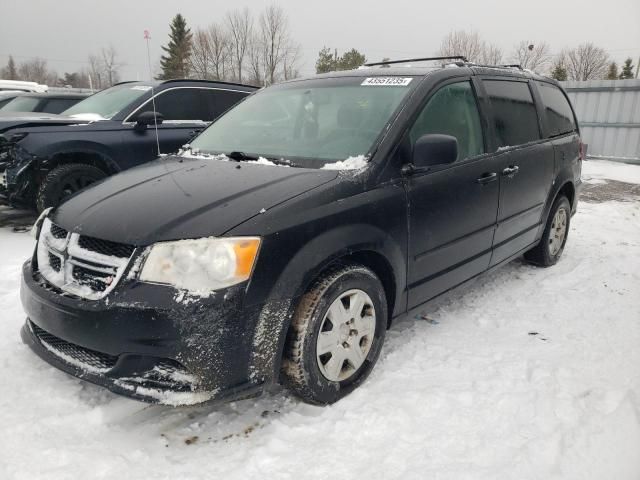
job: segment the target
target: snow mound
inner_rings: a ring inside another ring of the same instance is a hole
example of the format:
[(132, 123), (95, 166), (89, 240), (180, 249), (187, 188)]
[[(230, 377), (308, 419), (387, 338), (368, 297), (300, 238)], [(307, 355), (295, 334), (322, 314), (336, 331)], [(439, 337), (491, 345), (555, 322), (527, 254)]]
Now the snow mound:
[(354, 157), (350, 157), (344, 160), (326, 164), (321, 169), (328, 170), (357, 170), (364, 169), (368, 164), (368, 158), (363, 155), (359, 155)]

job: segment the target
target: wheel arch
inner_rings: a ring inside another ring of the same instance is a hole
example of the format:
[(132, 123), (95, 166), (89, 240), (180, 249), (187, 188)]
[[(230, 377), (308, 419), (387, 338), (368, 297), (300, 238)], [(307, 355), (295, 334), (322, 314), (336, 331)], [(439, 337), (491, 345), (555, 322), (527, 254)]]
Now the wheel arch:
[[(396, 312), (406, 307), (406, 295), (404, 295), (406, 275), (406, 256), (398, 243), (389, 234), (374, 226), (361, 225), (345, 225), (315, 237), (294, 254), (273, 284), (269, 298), (268, 305), (263, 308), (256, 330), (255, 351), (251, 362), (252, 376), (264, 379), (278, 379), (292, 318), (300, 298), (323, 274), (337, 266), (351, 264), (359, 264), (372, 270), (380, 280), (387, 296), (388, 310), (387, 326)], [(366, 239), (354, 244), (353, 239)], [(272, 341), (265, 341), (269, 337)]]

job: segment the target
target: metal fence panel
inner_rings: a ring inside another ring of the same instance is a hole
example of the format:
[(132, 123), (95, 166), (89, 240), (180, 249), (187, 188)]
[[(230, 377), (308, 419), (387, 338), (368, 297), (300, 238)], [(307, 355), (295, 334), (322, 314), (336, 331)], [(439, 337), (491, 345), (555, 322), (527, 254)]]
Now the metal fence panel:
[(606, 158), (615, 160), (640, 161), (640, 79), (630, 79), (628, 80), (607, 80), (573, 81), (561, 82), (567, 92), (576, 112), (579, 121), (584, 142), (588, 144), (588, 156)]

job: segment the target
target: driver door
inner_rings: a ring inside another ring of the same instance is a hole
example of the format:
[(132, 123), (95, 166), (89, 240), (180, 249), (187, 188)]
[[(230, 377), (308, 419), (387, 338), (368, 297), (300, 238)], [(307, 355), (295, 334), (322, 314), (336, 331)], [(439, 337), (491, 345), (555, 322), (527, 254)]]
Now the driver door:
[(433, 166), (407, 175), (405, 183), (409, 200), (408, 307), (412, 308), (486, 270), (489, 265), (498, 209), (499, 194), (498, 169), (501, 162), (486, 153), (482, 123), (474, 90), (470, 80), (458, 81), (440, 87), (428, 100), (408, 133), (410, 145), (423, 135), (436, 133), (454, 136), (458, 142), (458, 158), (454, 163)]

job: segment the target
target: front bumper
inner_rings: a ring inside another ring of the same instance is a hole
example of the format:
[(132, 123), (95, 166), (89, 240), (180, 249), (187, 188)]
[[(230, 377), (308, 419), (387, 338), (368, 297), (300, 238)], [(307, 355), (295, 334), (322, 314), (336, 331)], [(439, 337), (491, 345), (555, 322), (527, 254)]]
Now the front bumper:
[(23, 267), (21, 299), (28, 318), (21, 332), (22, 340), (44, 360), (67, 373), (107, 388), (115, 393), (147, 402), (180, 405), (214, 401), (224, 401), (258, 395), (265, 383), (251, 375), (253, 329), (259, 316), (260, 308), (243, 308), (244, 286), (236, 286), (206, 298), (186, 298), (171, 287), (127, 282), (101, 301), (90, 301), (62, 294), (51, 287), (33, 271), (29, 260)]

